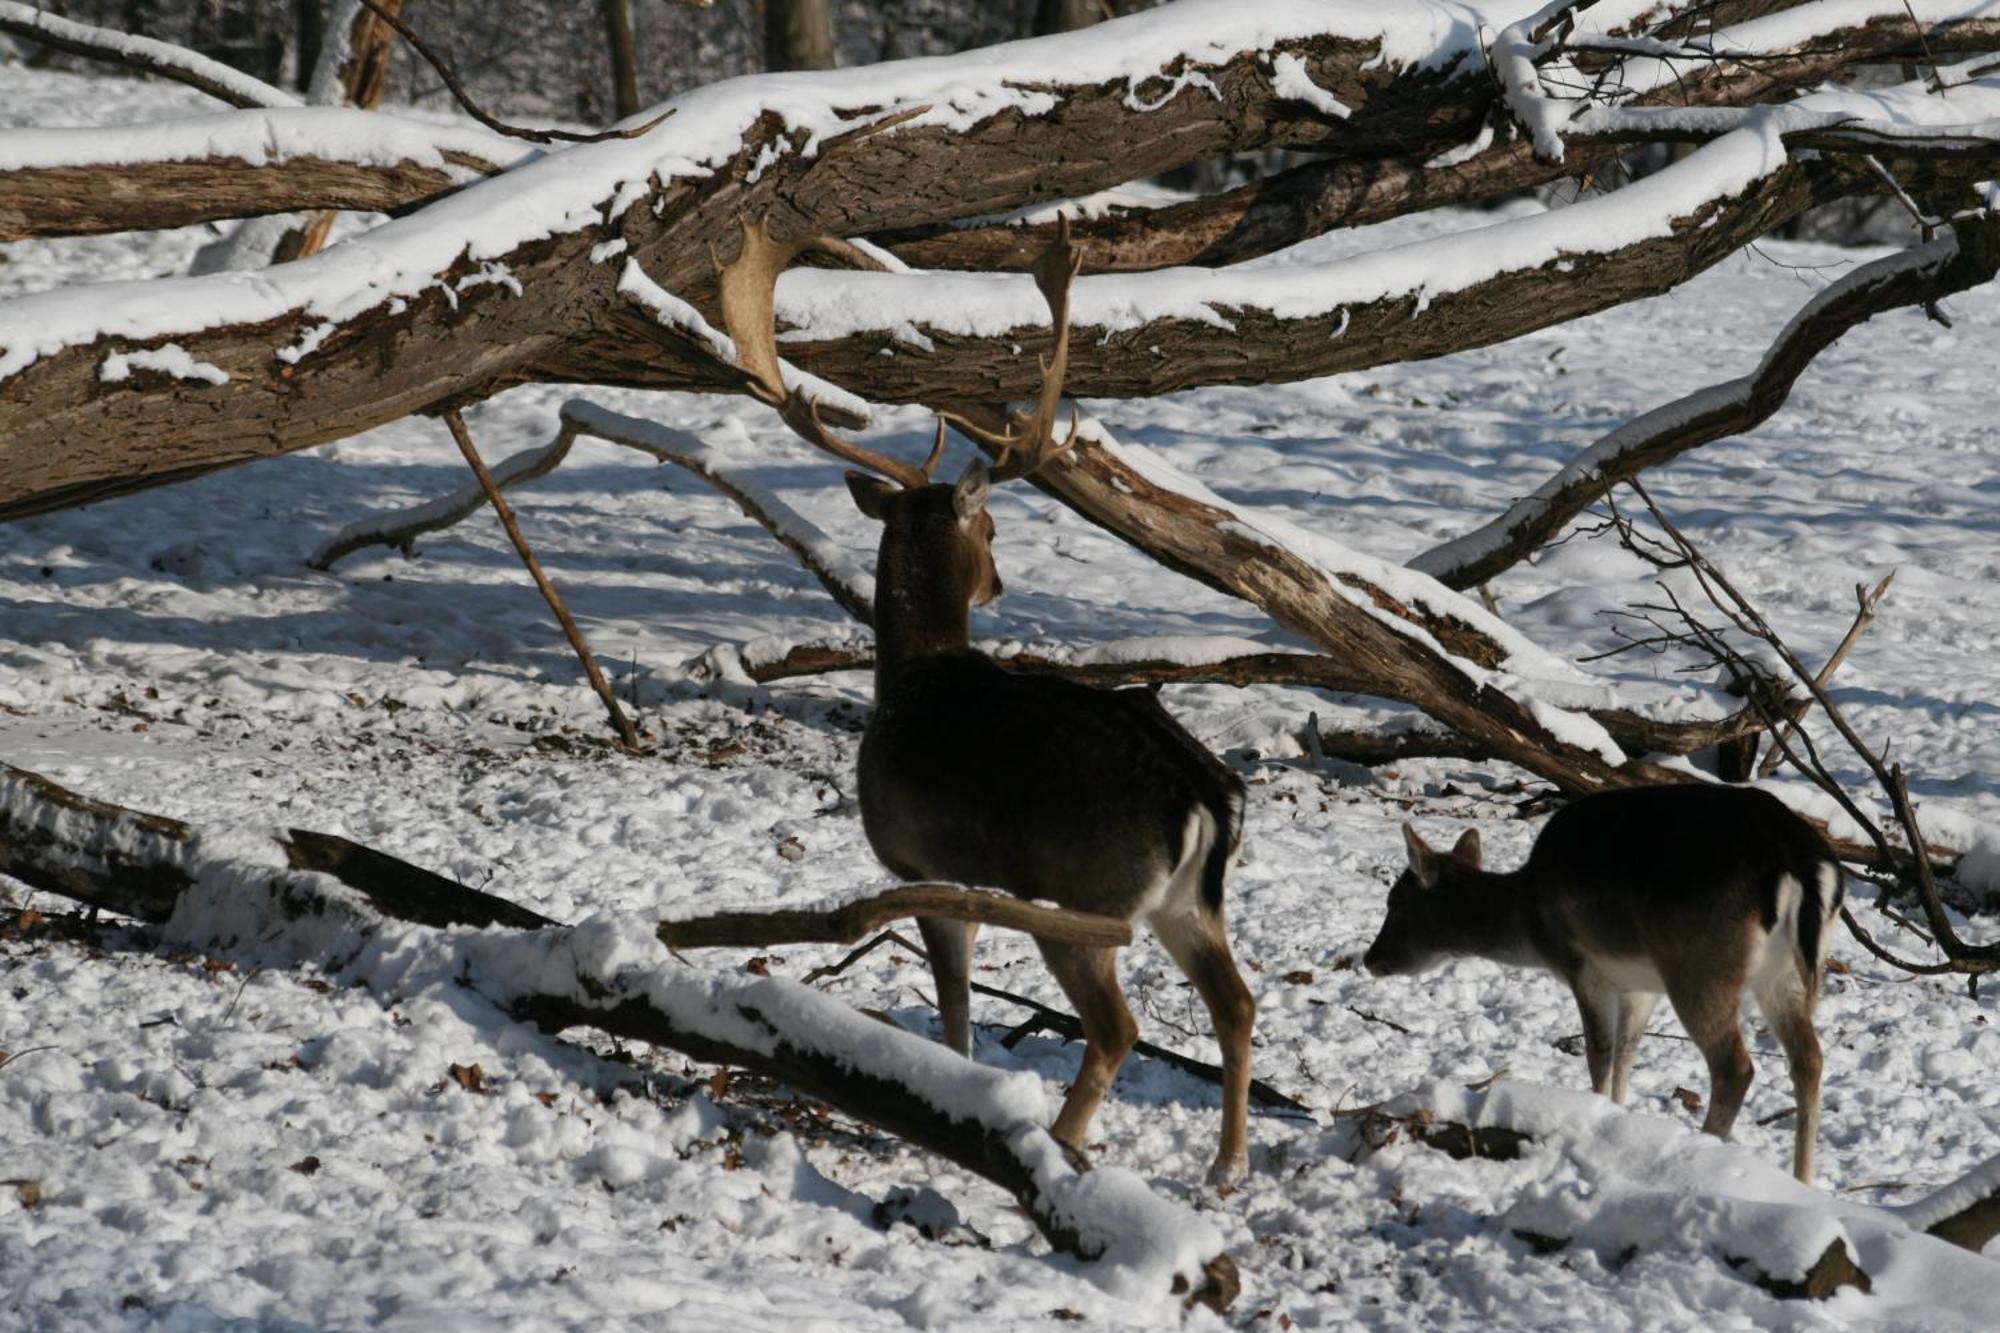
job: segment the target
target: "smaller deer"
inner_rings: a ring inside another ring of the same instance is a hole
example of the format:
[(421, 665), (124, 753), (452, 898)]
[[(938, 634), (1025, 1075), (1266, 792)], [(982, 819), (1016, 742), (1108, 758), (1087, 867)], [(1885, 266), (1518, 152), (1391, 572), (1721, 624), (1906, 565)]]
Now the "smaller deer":
[(1663, 992), (1708, 1063), (1712, 1094), (1702, 1130), (1726, 1138), (1744, 1101), (1754, 1071), (1740, 1031), (1741, 995), (1748, 987), (1787, 1056), (1797, 1105), (1793, 1174), (1810, 1184), (1817, 1133), (1822, 1058), (1812, 1019), (1824, 963), (1825, 930), (1843, 902), (1844, 873), (1817, 830), (1768, 793), (1752, 789), (1692, 784), (1611, 791), (1579, 798), (1548, 820), (1523, 867), (1506, 873), (1482, 870), (1478, 834), (1468, 829), (1448, 854), (1432, 850), (1407, 823), (1408, 868), (1391, 889), (1385, 922), (1364, 960), (1377, 976), (1418, 973), (1451, 956), (1468, 955), (1551, 970), (1568, 984), (1579, 1008), (1593, 1090), (1623, 1104), (1639, 1037)]
[[(931, 482), (946, 434), (943, 415), (929, 458), (919, 467), (875, 452), (829, 431), (809, 398), (784, 384), (773, 329), (773, 290), (778, 273), (802, 245), (776, 243), (762, 224), (746, 227), (739, 259), (719, 265), (721, 308), (747, 388), (814, 446), (869, 470), (845, 474), (853, 501), (882, 526), (873, 616), (877, 642), (874, 707), (860, 746), (858, 789), (864, 830), (879, 859), (899, 877), (988, 887), (1150, 926), (1209, 1009), (1223, 1057), (1223, 1116), (1210, 1182), (1233, 1183), (1247, 1171), (1247, 1107), (1255, 1000), (1236, 967), (1224, 928), (1224, 890), (1241, 842), (1244, 784), (1143, 690), (1101, 690), (1061, 678), (1010, 673), (970, 645), (969, 611), (1001, 595), (986, 501), (993, 483), (1028, 475), (1076, 439), (1055, 440), (1069, 336), (1069, 287), (1081, 263), (1065, 225), (1034, 271), (1056, 333), (1036, 407), (997, 432), (951, 417), (957, 429), (989, 445), (999, 457), (994, 470), (975, 460), (954, 485)], [(1083, 1147), (1093, 1117), (1137, 1038), (1137, 1026), (1121, 991), (1113, 948), (1037, 938), (1044, 961), (1079, 1015), (1085, 1039), (1082, 1063), (1050, 1132), (1069, 1146)], [(920, 918), (947, 1045), (970, 1055), (969, 972), (977, 924)]]

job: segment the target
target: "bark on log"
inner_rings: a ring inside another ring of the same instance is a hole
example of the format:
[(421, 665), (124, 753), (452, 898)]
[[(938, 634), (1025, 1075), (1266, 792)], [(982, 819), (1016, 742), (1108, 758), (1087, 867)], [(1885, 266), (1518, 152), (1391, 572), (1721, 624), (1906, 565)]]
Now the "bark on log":
[[(105, 351), (134, 345), (124, 337), (52, 352), (8, 379), (0, 422), (0, 522), (347, 436), (412, 412), (471, 402), (517, 382), (556, 380), (732, 390), (642, 311), (630, 309), (615, 290), (620, 263), (591, 263), (596, 247), (614, 239), (667, 291), (701, 292), (713, 278), (706, 245), (744, 217), (766, 216), (779, 234), (855, 234), (936, 222), (1114, 185), (1221, 149), (1366, 138), (1369, 106), (1421, 104), (1443, 76), (1377, 65), (1379, 42), (1316, 37), (1144, 78), (1050, 86), (1063, 113), (1029, 117), (1005, 108), (962, 130), (912, 121), (873, 109), (847, 111), (845, 132), (818, 136), (811, 156), (777, 113), (759, 115), (735, 152), (703, 174), (674, 179), (607, 228), (585, 225), (474, 261), (462, 255), (411, 293), (329, 328), (307, 299), (273, 301), (268, 318), (162, 336), (230, 377), (224, 384), (132, 381), (111, 389), (96, 378)], [(517, 206), (516, 190), (559, 187), (572, 197), (584, 161), (630, 162), (632, 150), (621, 144), (581, 146), (507, 175), (487, 201), (503, 212)], [(1304, 73), (1357, 111), (1350, 122), (1333, 122), (1277, 94), (1269, 58), (1295, 56)], [(853, 71), (851, 100), (865, 105), (877, 72)], [(394, 228), (432, 223), (427, 214), (371, 233), (371, 245), (392, 241)], [(898, 381), (908, 367), (870, 364), (869, 381)], [(296, 269), (299, 282), (340, 256), (339, 247)], [(274, 359), (273, 351), (314, 338), (311, 356)], [(747, 111), (762, 104), (753, 81), (740, 90)], [(62, 440), (68, 461), (49, 464), (49, 440)], [(513, 282), (467, 283), (503, 269)], [(202, 287), (189, 285), (187, 303), (203, 308)], [(936, 96), (950, 96), (949, 75), (941, 68)], [(130, 439), (145, 440), (144, 458), (134, 459)]]
[[(1106, 1197), (1094, 1190), (1087, 1163), (1030, 1121), (967, 1111), (900, 1076), (903, 1069), (956, 1058), (917, 1036), (868, 1027), (870, 1040), (846, 1045), (801, 1036), (816, 1011), (828, 1022), (852, 1026), (858, 1015), (804, 987), (701, 979), (708, 1010), (727, 1009), (731, 1017), (711, 1028), (698, 1020), (703, 1003), (664, 1004), (616, 989), (616, 980), (578, 970), (575, 982), (590, 1000), (554, 990), (523, 991), (498, 968), (477, 967), (480, 958), (504, 959), (511, 941), (503, 931), (474, 937), (458, 983), (552, 1032), (580, 1025), (678, 1050), (698, 1060), (755, 1070), (953, 1161), (1013, 1194), (1054, 1249), (1087, 1261), (1099, 1258), (1130, 1215), (1106, 1210), (1134, 1204), (1126, 1181), (1114, 1182)], [(210, 853), (188, 824), (86, 798), (38, 775), (0, 764), (0, 873), (95, 906), (157, 922), (167, 920), (186, 894), (221, 891), (268, 911), (271, 927), (299, 918), (340, 921), (360, 949), (388, 918), (433, 925), (512, 926), (547, 943), (554, 958), (572, 931), (534, 913), (343, 840), (312, 834), (276, 838), (270, 863)], [(1218, 1249), (1200, 1257), (1200, 1271), (1177, 1278), (1188, 1301), (1225, 1309), (1239, 1288), (1234, 1262)], [(982, 1084), (997, 1103), (1004, 1073), (968, 1065), (950, 1081)], [(301, 870), (324, 871), (369, 899), (362, 905)], [(1146, 1195), (1156, 1227), (1175, 1209)], [(747, 1024), (755, 1031), (751, 1042), (730, 1039)]]
[[(229, 378), (191, 383), (144, 375), (107, 387), (96, 376), (103, 355), (136, 345), (112, 333), (63, 347), (32, 297), (12, 309), (48, 351), (12, 377), (0, 412), (0, 520), (72, 505), (335, 439), (413, 412), (461, 405), (518, 382), (556, 380), (739, 391), (741, 381), (690, 350), (685, 337), (619, 297), (616, 272), (630, 259), (669, 292), (701, 293), (713, 277), (704, 244), (742, 217), (766, 214), (780, 234), (858, 234), (935, 222), (1110, 185), (1220, 149), (1284, 143), (1338, 144), (1345, 153), (1380, 151), (1385, 126), (1408, 132), (1411, 114), (1457, 118), (1464, 57), (1443, 72), (1371, 65), (1379, 44), (1319, 36), (1148, 79), (1050, 88), (1063, 113), (1029, 118), (1007, 109), (959, 131), (852, 110), (846, 132), (818, 137), (809, 158), (781, 118), (767, 112), (713, 172), (661, 185), (608, 228), (585, 225), (476, 261), (461, 257), (385, 305), (331, 324), (281, 284), (255, 320), (153, 335), (143, 346), (171, 341)], [(1167, 315), (1127, 329), (1095, 329), (1080, 315), (1068, 385), (1078, 395), (1139, 396), (1200, 384), (1272, 382), (1476, 347), (1672, 287), (1817, 201), (1880, 186), (1875, 177), (1816, 164), (1779, 168), (1736, 198), (1717, 198), (1674, 222), (1672, 233), (1548, 266), (1525, 265), (1453, 293), (1416, 290), (1290, 319), (1214, 296), (1217, 315), (1235, 326), (1225, 339), (1206, 321)], [(1019, 329), (977, 338), (927, 323), (922, 282), (894, 300), (913, 314), (894, 326), (787, 344), (803, 363), (878, 401), (995, 402), (1033, 393), (1046, 334)], [(558, 180), (570, 197), (592, 151), (632, 161), (622, 144), (581, 146), (479, 186), (502, 211)], [(1353, 113), (1340, 122), (1282, 95), (1267, 60), (1283, 56)], [(396, 227), (432, 222), (431, 211), (371, 234), (371, 247), (394, 243)], [(601, 243), (625, 244), (620, 262), (591, 262)], [(1162, 78), (1180, 91), (1155, 104), (1142, 101)], [(8, 334), (10, 357), (27, 360), (20, 335)], [(185, 304), (202, 307), (204, 288), (189, 287)], [(312, 354), (273, 358), (287, 344)], [(1187, 86), (1197, 73), (1215, 90)]]
[[(426, 199), (457, 189), (463, 174), (420, 162), (351, 162), (308, 156), (253, 167), (240, 160), (222, 159), (41, 166), (0, 170), (0, 241), (180, 227), (197, 223), (319, 209), (392, 211), (415, 199)], [(491, 164), (462, 161), (471, 170), (492, 170)]]
[[(1138, 271), (1177, 265), (1222, 266), (1267, 254), (1333, 229), (1366, 225), (1430, 208), (1481, 203), (1569, 177), (1587, 179), (1625, 150), (1619, 143), (1572, 143), (1562, 162), (1538, 162), (1526, 141), (1495, 144), (1467, 157), (1433, 160), (1431, 152), (1307, 163), (1223, 193), (1161, 208), (1072, 220), (1072, 236), (1089, 251), (1091, 272)], [(1788, 92), (1812, 86), (1851, 65), (1878, 63), (1911, 44), (1911, 24), (1899, 17), (1836, 28), (1816, 35), (1794, 50), (1743, 61), (1691, 58), (1673, 83), (1635, 99), (1635, 106), (1741, 106), (1777, 100)], [(1053, 223), (1008, 223), (876, 237), (912, 267), (973, 270), (1026, 269), (1054, 238)], [(1933, 25), (1921, 38), (1942, 48), (1981, 50), (2000, 48), (2000, 20), (1974, 19)], [(1491, 89), (1464, 91), (1476, 125), (1489, 113)], [(1799, 147), (1836, 148), (1824, 133), (1798, 140)], [(1757, 15), (1744, 11), (1735, 19), (1711, 18), (1712, 30)], [(1849, 136), (1845, 151), (1856, 151), (1862, 140)], [(1768, 10), (1796, 7), (1797, 0), (1767, 6)]]

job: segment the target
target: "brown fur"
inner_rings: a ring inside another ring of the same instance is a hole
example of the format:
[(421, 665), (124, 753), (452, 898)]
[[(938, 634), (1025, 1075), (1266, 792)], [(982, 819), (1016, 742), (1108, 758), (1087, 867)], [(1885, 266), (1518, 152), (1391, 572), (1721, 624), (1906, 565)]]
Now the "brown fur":
[[(969, 607), (997, 597), (1002, 587), (989, 550), (994, 528), (984, 509), (987, 475), (976, 463), (957, 484), (905, 489), (850, 473), (849, 486), (860, 509), (885, 523), (876, 576), (876, 703), (861, 745), (859, 787), (864, 826), (877, 856), (902, 878), (952, 880), (1151, 924), (1211, 1011), (1225, 1067), (1223, 1127), (1211, 1178), (1232, 1180), (1247, 1166), (1247, 1100), (1254, 1001), (1235, 966), (1223, 924), (1222, 889), (1240, 839), (1242, 784), (1144, 691), (1103, 691), (1058, 678), (1012, 675), (970, 648)], [(1041, 942), (1043, 957), (1079, 1015), (1086, 1039), (1082, 1065), (1052, 1131), (1079, 1148), (1138, 1031), (1118, 983), (1114, 950)], [(930, 956), (946, 1043), (970, 1054), (969, 969), (976, 928), (959, 922), (919, 922)]]
[(1387, 917), (1364, 961), (1377, 976), (1416, 972), (1451, 955), (1469, 955), (1548, 969), (1568, 983), (1579, 1007), (1593, 1089), (1624, 1102), (1637, 1041), (1663, 992), (1709, 1065), (1712, 1087), (1704, 1131), (1726, 1137), (1747, 1094), (1753, 1068), (1740, 1031), (1741, 995), (1749, 989), (1784, 1049), (1793, 1078), (1797, 1116), (1793, 1172), (1811, 1181), (1822, 1058), (1811, 1018), (1820, 987), (1822, 931), (1840, 904), (1840, 869), (1817, 832), (1766, 792), (1721, 786), (1674, 786), (1602, 793), (1575, 801), (1550, 820), (1521, 870), (1496, 873), (1481, 869), (1477, 834), (1468, 832), (1450, 853), (1438, 853), (1406, 826), (1409, 868), (1391, 891)]

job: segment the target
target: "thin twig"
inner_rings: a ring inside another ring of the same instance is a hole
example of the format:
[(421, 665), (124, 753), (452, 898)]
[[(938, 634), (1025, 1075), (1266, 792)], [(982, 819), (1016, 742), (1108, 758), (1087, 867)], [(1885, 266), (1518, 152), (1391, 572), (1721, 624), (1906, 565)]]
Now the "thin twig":
[[(1873, 619), (1876, 608), (1892, 584), (1895, 574), (1893, 569), (1871, 590), (1860, 584), (1856, 584), (1857, 612), (1848, 630), (1815, 677), (1815, 684), (1823, 690)], [(1757, 779), (1767, 778), (1776, 769), (1784, 757), (1782, 748), (1775, 744), (1755, 773)], [(1795, 720), (1786, 723), (1780, 734), (1787, 735), (1798, 726)]]
[(529, 129), (501, 121), (480, 107), (463, 85), (449, 63), (418, 36), (401, 18), (373, 0), (360, 0), (361, 4), (394, 29), (440, 77), (462, 108), (482, 124), (498, 133), (536, 143), (593, 143), (635, 138), (646, 134), (675, 113), (672, 107), (644, 125), (632, 129), (579, 132), (556, 129)]
[(642, 748), (638, 732), (619, 704), (596, 659), (553, 583), (549, 580), (522, 533), (513, 512), (476, 449), (459, 411), (454, 408), (443, 414), (450, 432), (497, 514), (512, 543), (562, 627), (591, 684), (603, 702), (611, 722), (623, 745), (634, 753)]
[(921, 959), (928, 959), (926, 952), (914, 945), (896, 931), (886, 930), (851, 951), (837, 963), (816, 968), (801, 979), (803, 984), (812, 985), (819, 981), (840, 975), (862, 958), (884, 944), (893, 943), (908, 950)]
[[(1075, 1016), (1030, 998), (974, 981), (970, 988), (974, 992), (1011, 1003), (1031, 1011), (1039, 1023), (1073, 1040), (1085, 1039), (1081, 1023)], [(1140, 1039), (1132, 1048), (1134, 1052), (1164, 1062), (1205, 1081), (1221, 1085), (1223, 1072), (1219, 1067)], [(1312, 1117), (1310, 1108), (1254, 1077), (1250, 1083), (1249, 1100), (1277, 1110)]]
[[(1913, 885), (1935, 943), (1949, 961), (1946, 967), (1908, 966), (1878, 946), (1860, 930), (1851, 913), (1843, 910), (1843, 918), (1870, 952), (1909, 971), (1927, 974), (1948, 970), (1966, 975), (1975, 994), (1979, 976), (2000, 968), (2000, 944), (1972, 945), (1958, 936), (1941, 902), (1932, 865), (1932, 850), (1923, 835), (1900, 764), (1891, 765), (1861, 738), (1825, 689), (1755, 607), (1664, 514), (1636, 478), (1625, 483), (1642, 499), (1656, 524), (1687, 563), (1687, 569), (1709, 601), (1740, 632), (1770, 648), (1811, 695), (1825, 717), (1853, 753), (1863, 762), (1889, 799), (1910, 854), (1907, 858), (1895, 856), (1880, 828), (1860, 810), (1822, 764), (1799, 764), (1782, 734), (1773, 733), (1797, 768), (1837, 801), (1873, 841), (1888, 866)], [(1689, 626), (1689, 640), (1723, 661), (1754, 672), (1752, 665), (1717, 632), (1681, 609), (1682, 621)], [(1678, 611), (1680, 601), (1662, 584), (1662, 589)]]

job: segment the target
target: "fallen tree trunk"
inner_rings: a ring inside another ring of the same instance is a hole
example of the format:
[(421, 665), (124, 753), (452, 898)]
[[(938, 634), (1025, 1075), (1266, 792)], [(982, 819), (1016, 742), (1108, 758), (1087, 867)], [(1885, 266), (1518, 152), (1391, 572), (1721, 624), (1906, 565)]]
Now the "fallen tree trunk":
[[(1047, 1134), (1040, 1082), (972, 1064), (932, 1042), (874, 1022), (807, 987), (768, 977), (744, 984), (676, 964), (646, 927), (600, 921), (575, 929), (385, 855), (326, 835), (281, 833), (262, 846), (235, 834), (219, 852), (186, 823), (93, 800), (27, 771), (0, 765), (0, 873), (97, 907), (172, 925), (183, 937), (215, 949), (246, 949), (273, 966), (312, 960), (331, 969), (381, 967), (406, 987), (413, 968), (481, 995), (502, 1009), (553, 1031), (581, 1025), (764, 1074), (953, 1161), (1009, 1191), (1056, 1250), (1086, 1260), (1103, 1259), (1220, 1310), (1237, 1294), (1237, 1272), (1212, 1228), (1152, 1195), (1136, 1177), (1114, 1168), (1094, 1169)], [(392, 921), (487, 928), (476, 934), (408, 942), (394, 962), (362, 956), (399, 949), (383, 932)]]
[[(1347, 36), (1317, 7), (1290, 4), (1233, 46), (1177, 5), (1120, 20), (1121, 45), (1093, 39), (1109, 27), (1005, 48), (1007, 53), (821, 74), (810, 97), (749, 80), (715, 85), (674, 104), (680, 114), (635, 139), (575, 146), (481, 183), (313, 259), (271, 270), (255, 289), (197, 279), (147, 284), (143, 322), (114, 295), (83, 303), (62, 292), (0, 304), (0, 522), (345, 437), (410, 413), (459, 406), (520, 382), (570, 381), (741, 392), (741, 384), (621, 295), (619, 273), (635, 263), (664, 291), (703, 301), (714, 283), (708, 250), (740, 220), (764, 217), (779, 236), (854, 236), (950, 221), (1120, 184), (1220, 150), (1303, 146), (1365, 159), (1470, 135), (1491, 99), (1473, 33), (1452, 30), (1422, 56), (1385, 59), (1385, 36)], [(1078, 282), (1069, 388), (1079, 395), (1134, 397), (1201, 384), (1270, 383), (1476, 347), (1672, 287), (1816, 202), (1883, 185), (1872, 171), (1773, 158), (1783, 127), (1758, 120), (1740, 125), (1678, 165), (1604, 199), (1486, 229), (1495, 244), (1446, 237), (1314, 271), (1178, 271), (1157, 284), (1110, 274)], [(968, 295), (964, 276), (795, 273), (779, 310), (801, 328), (790, 345), (800, 362), (875, 402), (986, 403), (1033, 393), (1047, 333), (1028, 283), (1001, 303), (991, 282)], [(1820, 93), (1801, 100), (1830, 115), (1984, 116), (1993, 90), (1965, 84), (1953, 96)], [(106, 357), (172, 349), (174, 357), (150, 374), (103, 380)], [(1933, 166), (1972, 180), (1983, 168), (1955, 160)]]

